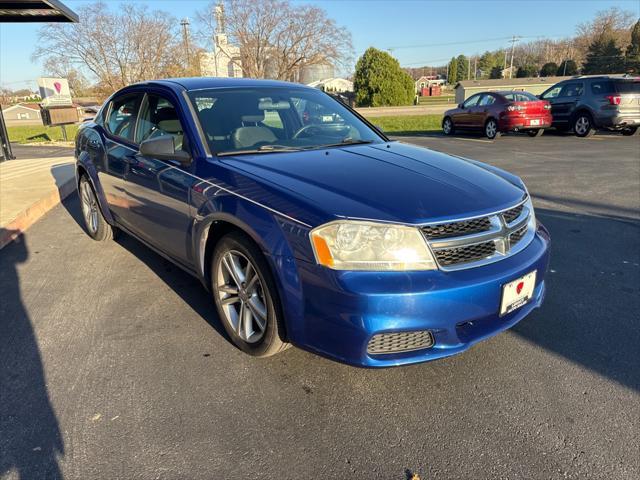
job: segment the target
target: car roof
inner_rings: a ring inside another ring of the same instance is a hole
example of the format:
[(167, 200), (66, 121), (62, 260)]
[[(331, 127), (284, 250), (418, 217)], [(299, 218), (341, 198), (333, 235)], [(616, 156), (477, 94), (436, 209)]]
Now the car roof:
[(249, 87), (271, 87), (304, 88), (312, 88), (301, 84), (272, 80), (268, 80), (245, 78), (197, 77), (189, 78), (173, 78), (149, 81), (140, 82), (134, 85), (163, 85), (171, 88), (182, 87), (188, 91), (211, 88)]

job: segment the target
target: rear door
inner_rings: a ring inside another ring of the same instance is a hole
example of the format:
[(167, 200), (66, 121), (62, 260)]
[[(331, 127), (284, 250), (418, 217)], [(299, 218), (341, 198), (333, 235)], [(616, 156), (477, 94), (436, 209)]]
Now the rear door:
[(483, 128), (486, 121), (489, 117), (495, 117), (494, 109), (498, 100), (494, 94), (488, 93), (482, 94), (482, 96), (477, 106), (472, 108), (471, 117), (471, 123), (473, 127)]
[(139, 109), (144, 93), (129, 93), (115, 98), (110, 102), (104, 122), (106, 155), (102, 164), (96, 164), (99, 180), (111, 212), (116, 220), (126, 226), (127, 212), (130, 207), (124, 186), (124, 179), (129, 166), (130, 160), (135, 154), (137, 150), (134, 144), (134, 133)]

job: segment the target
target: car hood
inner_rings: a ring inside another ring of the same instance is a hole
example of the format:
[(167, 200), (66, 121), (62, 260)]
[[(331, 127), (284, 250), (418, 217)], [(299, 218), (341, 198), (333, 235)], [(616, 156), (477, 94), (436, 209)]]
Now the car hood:
[[(320, 213), (320, 219), (315, 215), (302, 221), (312, 224), (341, 217), (379, 220), (402, 223), (423, 223), (485, 214), (508, 208), (524, 198), (525, 191), (514, 176), (498, 174), (499, 170), (479, 163), (418, 147), (396, 142), (323, 149), (301, 152), (232, 156), (221, 159), (224, 164), (261, 182), (266, 182), (297, 202), (304, 201), (312, 211)], [(299, 215), (303, 209), (295, 208)]]

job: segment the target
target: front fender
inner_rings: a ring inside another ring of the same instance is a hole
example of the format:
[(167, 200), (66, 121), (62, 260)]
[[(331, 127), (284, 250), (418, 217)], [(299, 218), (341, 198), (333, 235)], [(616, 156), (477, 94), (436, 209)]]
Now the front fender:
[[(209, 287), (209, 265), (207, 265), (207, 245), (209, 236), (213, 234), (216, 224), (224, 222), (232, 225), (241, 230), (255, 242), (264, 254), (265, 258), (271, 269), (282, 304), (288, 337), (295, 342), (303, 318), (304, 306), (303, 292), (296, 261), (289, 239), (293, 236), (286, 226), (289, 221), (263, 207), (226, 192), (220, 190), (207, 199), (204, 194), (193, 191), (192, 199), (195, 211), (192, 235), (193, 241), (193, 250), (199, 275), (207, 287)], [(298, 234), (299, 238), (308, 239), (308, 228), (300, 225), (302, 230)]]
[(115, 226), (115, 222), (108, 207), (105, 194), (100, 183), (95, 166), (88, 151), (81, 151), (78, 156), (76, 162), (76, 185), (80, 184), (79, 183), (81, 173), (85, 173), (89, 180), (95, 192), (102, 215), (110, 225)]

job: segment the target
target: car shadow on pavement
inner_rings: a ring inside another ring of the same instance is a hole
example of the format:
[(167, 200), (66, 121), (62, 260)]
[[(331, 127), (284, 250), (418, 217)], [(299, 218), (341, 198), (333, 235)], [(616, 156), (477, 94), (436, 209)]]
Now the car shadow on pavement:
[[(154, 272), (169, 287), (180, 296), (182, 300), (194, 310), (224, 338), (232, 343), (216, 312), (213, 300), (199, 280), (167, 260), (133, 237), (119, 230), (114, 241), (134, 255)], [(65, 208), (69, 214), (83, 230), (85, 229), (79, 201), (76, 194), (72, 194), (62, 202)]]
[(535, 344), (635, 390), (640, 390), (640, 324), (638, 313), (640, 306), (640, 222), (632, 219), (566, 213), (554, 210), (537, 209), (537, 218), (550, 230), (552, 240), (550, 269), (547, 275), (547, 297), (541, 309), (536, 314), (515, 326), (512, 331)]
[(62, 479), (57, 456), (64, 455), (64, 444), (56, 415), (50, 402), (43, 366), (37, 339), (28, 313), (23, 303), (18, 269), (20, 264), (26, 262), (29, 256), (25, 235), (20, 235), (0, 252), (0, 349), (0, 477), (14, 471), (22, 479)]

